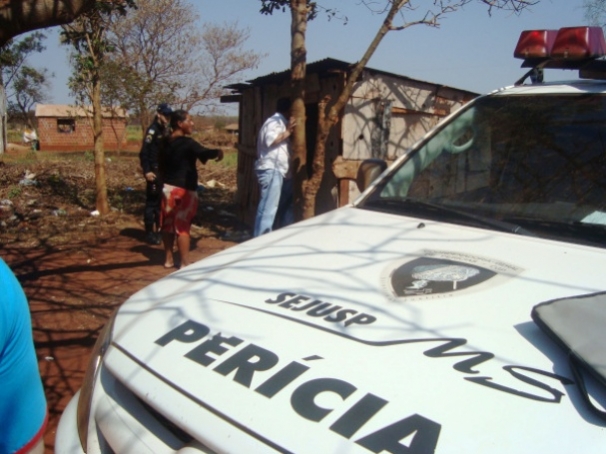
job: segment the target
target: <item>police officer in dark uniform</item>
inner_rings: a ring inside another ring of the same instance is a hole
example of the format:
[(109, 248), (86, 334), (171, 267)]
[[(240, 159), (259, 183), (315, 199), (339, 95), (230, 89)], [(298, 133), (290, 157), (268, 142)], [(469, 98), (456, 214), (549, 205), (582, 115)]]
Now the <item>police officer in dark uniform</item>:
[(144, 211), (144, 223), (146, 234), (146, 241), (150, 244), (161, 244), (160, 227), (160, 208), (162, 196), (162, 183), (159, 178), (158, 169), (159, 140), (164, 134), (166, 126), (169, 122), (172, 110), (167, 104), (163, 103), (157, 106), (155, 118), (151, 125), (147, 128), (139, 156), (141, 166), (146, 182), (146, 199)]

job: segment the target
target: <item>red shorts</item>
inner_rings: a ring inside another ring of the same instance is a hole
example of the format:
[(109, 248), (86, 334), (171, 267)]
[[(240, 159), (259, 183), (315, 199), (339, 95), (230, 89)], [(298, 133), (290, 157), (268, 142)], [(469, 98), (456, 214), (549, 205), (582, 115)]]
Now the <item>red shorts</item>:
[(192, 221), (197, 212), (198, 204), (198, 197), (196, 191), (191, 191), (166, 184), (164, 184), (162, 198), (162, 224), (161, 231), (181, 235), (189, 235)]

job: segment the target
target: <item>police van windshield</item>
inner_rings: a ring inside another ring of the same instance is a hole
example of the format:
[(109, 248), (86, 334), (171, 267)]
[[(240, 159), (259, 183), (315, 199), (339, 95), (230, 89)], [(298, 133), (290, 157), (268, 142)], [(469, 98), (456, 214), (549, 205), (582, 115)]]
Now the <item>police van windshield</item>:
[(606, 247), (606, 96), (593, 94), (491, 96), (480, 98), (463, 109), (396, 169), (359, 205), (364, 208), (490, 228)]

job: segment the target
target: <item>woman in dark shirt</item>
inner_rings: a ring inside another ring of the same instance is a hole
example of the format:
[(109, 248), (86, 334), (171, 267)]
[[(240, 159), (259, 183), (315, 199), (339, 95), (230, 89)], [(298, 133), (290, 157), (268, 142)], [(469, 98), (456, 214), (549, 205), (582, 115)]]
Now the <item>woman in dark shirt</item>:
[(209, 159), (222, 160), (223, 152), (219, 149), (207, 149), (190, 137), (193, 130), (193, 122), (187, 111), (177, 110), (171, 116), (170, 125), (172, 133), (161, 144), (159, 159), (160, 172), (164, 183), (162, 202), (162, 236), (165, 253), (165, 267), (170, 268), (174, 267), (173, 248), (176, 235), (177, 241), (177, 247), (181, 260), (181, 266), (189, 266), (190, 228), (198, 206), (197, 188), (198, 184), (198, 176), (196, 166), (197, 159), (205, 164)]

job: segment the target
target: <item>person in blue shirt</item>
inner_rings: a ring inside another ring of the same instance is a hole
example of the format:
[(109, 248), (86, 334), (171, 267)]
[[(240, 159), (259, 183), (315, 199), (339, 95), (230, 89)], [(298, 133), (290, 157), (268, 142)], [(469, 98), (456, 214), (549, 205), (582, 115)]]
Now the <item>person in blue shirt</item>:
[(22, 288), (13, 273), (4, 261), (0, 258), (0, 454), (11, 453), (44, 453), (43, 437), (47, 419), (47, 406), (33, 342), (31, 320), (28, 302)]

